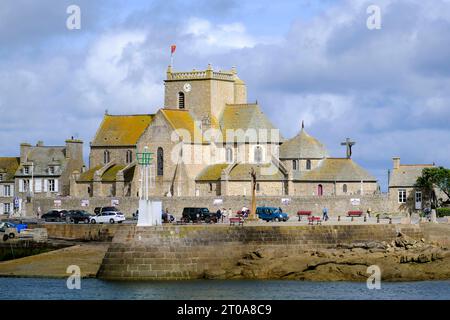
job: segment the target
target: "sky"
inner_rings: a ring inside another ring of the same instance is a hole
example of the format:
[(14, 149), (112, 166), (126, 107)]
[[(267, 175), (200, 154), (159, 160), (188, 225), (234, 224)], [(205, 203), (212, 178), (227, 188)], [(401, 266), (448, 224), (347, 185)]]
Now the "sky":
[[(106, 110), (111, 114), (153, 113), (163, 106), (163, 82), (170, 59), (170, 45), (177, 44), (174, 60), (174, 71), (201, 70), (211, 63), (214, 69), (229, 70), (233, 65), (247, 85), (249, 101), (256, 101), (286, 139), (297, 134), (304, 119), (307, 132), (325, 144), (332, 157), (345, 157), (345, 148), (339, 144), (348, 137), (357, 142), (353, 149), (353, 159), (379, 179), (382, 189), (386, 190), (387, 170), (392, 168), (392, 156), (400, 156), (402, 163), (430, 163), (450, 167), (450, 0), (356, 0), (352, 1), (326, 0), (267, 1), (237, 0), (158, 1), (128, 0), (1, 0), (0, 9), (0, 156), (18, 156), (20, 142), (36, 143), (40, 139), (47, 145), (62, 145), (71, 135), (85, 142), (84, 151), (87, 159), (89, 146)], [(81, 9), (81, 30), (70, 30), (66, 27), (67, 7), (74, 4)], [(367, 7), (377, 4), (381, 13), (381, 29), (367, 29)]]

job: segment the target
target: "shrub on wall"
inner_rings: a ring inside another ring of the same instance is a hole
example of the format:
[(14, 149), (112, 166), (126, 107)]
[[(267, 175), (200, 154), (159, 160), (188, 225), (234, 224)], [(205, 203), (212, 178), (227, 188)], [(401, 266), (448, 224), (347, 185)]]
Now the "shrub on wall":
[(437, 211), (437, 216), (439, 217), (450, 216), (450, 208), (438, 208)]

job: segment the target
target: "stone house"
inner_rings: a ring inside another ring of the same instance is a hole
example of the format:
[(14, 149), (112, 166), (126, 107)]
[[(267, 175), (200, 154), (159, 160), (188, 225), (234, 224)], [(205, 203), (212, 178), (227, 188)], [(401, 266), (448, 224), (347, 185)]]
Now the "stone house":
[(430, 195), (414, 186), (417, 180), (422, 174), (423, 169), (436, 167), (434, 164), (400, 164), (400, 157), (393, 157), (393, 166), (392, 171), (389, 172), (389, 179), (388, 183), (389, 187), (389, 200), (391, 204), (393, 212), (408, 212), (406, 213), (421, 212), (430, 202)]
[(21, 199), (30, 202), (32, 198), (39, 198), (65, 196), (69, 195), (70, 187), (70, 175), (75, 171), (81, 171), (84, 165), (83, 160), (83, 142), (79, 140), (70, 139), (65, 141), (65, 146), (47, 146), (41, 141), (34, 146), (24, 142), (20, 146), (20, 162), (15, 174), (15, 185), (16, 195)]
[(10, 214), (14, 212), (14, 208), (15, 186), (15, 181), (14, 177), (20, 163), (20, 158), (16, 157), (0, 157), (0, 214)]

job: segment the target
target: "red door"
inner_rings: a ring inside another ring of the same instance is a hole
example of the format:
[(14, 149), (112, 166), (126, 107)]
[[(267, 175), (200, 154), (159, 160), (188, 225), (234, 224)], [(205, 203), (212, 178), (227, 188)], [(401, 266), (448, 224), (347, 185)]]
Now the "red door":
[(318, 196), (323, 196), (323, 187), (320, 183), (318, 186)]

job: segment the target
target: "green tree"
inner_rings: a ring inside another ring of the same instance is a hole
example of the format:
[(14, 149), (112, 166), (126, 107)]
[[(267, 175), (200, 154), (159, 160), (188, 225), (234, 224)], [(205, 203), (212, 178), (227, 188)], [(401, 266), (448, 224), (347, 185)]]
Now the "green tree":
[(450, 170), (443, 167), (436, 167), (432, 168), (424, 168), (421, 175), (416, 182), (415, 187), (421, 189), (425, 192), (428, 192), (434, 208), (437, 208), (439, 204), (437, 199), (435, 190), (438, 189), (440, 190), (450, 198)]

